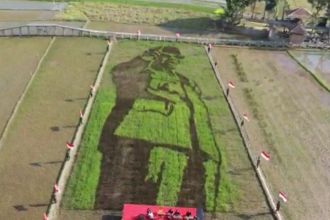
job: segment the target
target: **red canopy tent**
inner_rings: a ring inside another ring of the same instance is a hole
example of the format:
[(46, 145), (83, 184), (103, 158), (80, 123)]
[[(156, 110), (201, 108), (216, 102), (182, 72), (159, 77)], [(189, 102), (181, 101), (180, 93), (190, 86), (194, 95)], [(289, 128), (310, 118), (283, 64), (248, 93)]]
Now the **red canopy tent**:
[(191, 216), (196, 216), (197, 214), (197, 209), (195, 208), (179, 207), (159, 206), (145, 205), (129, 204), (125, 204), (124, 207), (122, 214), (122, 220), (137, 220), (139, 215), (141, 215), (141, 214), (146, 216), (147, 210), (148, 209), (149, 209), (154, 213), (155, 219), (156, 220), (165, 220), (166, 218), (161, 215), (159, 217), (158, 213), (167, 213), (168, 210), (171, 209), (174, 211), (178, 211), (183, 217), (188, 211), (193, 215)]

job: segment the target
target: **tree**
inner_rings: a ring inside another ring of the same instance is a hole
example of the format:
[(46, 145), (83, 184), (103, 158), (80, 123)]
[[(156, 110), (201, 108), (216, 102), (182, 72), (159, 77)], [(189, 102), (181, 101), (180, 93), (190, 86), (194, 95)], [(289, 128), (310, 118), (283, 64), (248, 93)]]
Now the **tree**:
[(250, 3), (252, 7), (252, 11), (251, 18), (254, 18), (255, 12), (254, 14), (256, 6), (257, 2), (263, 1), (261, 0), (251, 0)]
[(318, 17), (321, 10), (327, 7), (328, 4), (329, 6), (329, 3), (330, 5), (329, 0), (308, 0), (308, 1), (312, 6), (313, 9), (315, 9), (314, 17), (316, 18)]
[(251, 0), (226, 0), (227, 4), (226, 14), (229, 19), (229, 22), (233, 24), (239, 24), (240, 21), (243, 16), (244, 9), (251, 3)]
[(269, 12), (273, 10), (276, 6), (277, 2), (276, 0), (265, 0), (265, 6), (264, 11), (263, 18), (265, 18), (266, 11)]

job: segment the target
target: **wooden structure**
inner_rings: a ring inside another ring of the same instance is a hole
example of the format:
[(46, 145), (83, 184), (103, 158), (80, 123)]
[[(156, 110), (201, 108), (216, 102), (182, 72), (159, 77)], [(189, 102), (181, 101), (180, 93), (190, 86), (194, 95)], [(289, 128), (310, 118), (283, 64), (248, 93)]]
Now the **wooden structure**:
[(299, 24), (295, 26), (291, 31), (290, 29), (289, 35), (290, 43), (293, 45), (298, 45), (303, 43), (305, 39), (307, 31), (303, 25), (304, 24), (299, 23)]

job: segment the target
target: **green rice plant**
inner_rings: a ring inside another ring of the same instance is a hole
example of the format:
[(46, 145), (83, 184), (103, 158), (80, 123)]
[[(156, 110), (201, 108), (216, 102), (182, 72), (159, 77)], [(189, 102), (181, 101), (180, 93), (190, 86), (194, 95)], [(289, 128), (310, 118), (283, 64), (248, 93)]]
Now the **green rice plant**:
[(220, 151), (216, 145), (210, 125), (208, 119), (208, 113), (206, 108), (204, 104), (195, 91), (190, 87), (186, 86), (185, 88), (187, 92), (188, 96), (188, 98), (192, 101), (193, 105), (194, 115), (194, 119), (197, 130), (197, 133), (198, 139), (201, 149), (214, 159), (214, 160), (219, 161), (220, 157), (219, 153)]
[(231, 56), (233, 59), (234, 64), (236, 68), (237, 73), (239, 77), (240, 81), (244, 82), (248, 82), (247, 76), (244, 70), (241, 62), (239, 62), (239, 61), (236, 54), (231, 54)]
[(169, 111), (165, 109), (165, 102), (145, 99), (138, 99), (134, 104), (132, 109), (117, 129), (114, 134), (125, 137), (137, 138), (149, 141), (153, 143), (162, 144), (169, 144), (189, 148), (191, 147), (189, 123), (190, 112), (188, 107), (182, 102), (176, 103), (172, 109), (171, 114), (167, 115), (165, 114)]
[(63, 203), (65, 207), (72, 209), (92, 209), (95, 201), (95, 192), (97, 188), (99, 177), (101, 172), (100, 167), (101, 169), (102, 154), (98, 149), (98, 145), (102, 130), (104, 124), (115, 103), (115, 93), (112, 88), (101, 88), (98, 93), (91, 114), (90, 119), (87, 124), (81, 144), (78, 159), (72, 175), (68, 183), (67, 190), (65, 191)]
[(159, 147), (154, 147), (151, 152), (149, 160), (149, 171), (146, 177), (146, 181), (150, 180), (156, 183), (161, 179), (160, 185), (157, 197), (157, 204), (162, 205), (172, 206), (176, 206), (183, 179), (184, 173), (185, 167), (186, 169), (188, 159), (187, 156), (182, 153), (165, 148)]

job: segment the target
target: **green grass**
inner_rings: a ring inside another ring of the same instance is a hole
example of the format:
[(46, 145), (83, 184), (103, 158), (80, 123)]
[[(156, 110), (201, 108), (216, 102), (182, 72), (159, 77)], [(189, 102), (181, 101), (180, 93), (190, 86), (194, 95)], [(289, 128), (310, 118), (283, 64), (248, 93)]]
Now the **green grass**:
[(213, 134), (208, 119), (208, 113), (206, 108), (204, 104), (200, 99), (196, 93), (190, 87), (186, 87), (188, 94), (189, 99), (192, 100), (193, 104), (194, 112), (194, 120), (196, 125), (197, 131), (198, 140), (202, 150), (212, 157), (215, 161), (220, 161), (220, 153), (219, 155), (220, 150), (216, 145)]
[[(118, 4), (127, 5), (138, 6), (149, 7), (166, 8), (170, 8), (188, 10), (196, 12), (198, 12), (213, 13), (214, 9), (209, 7), (192, 5), (186, 4), (173, 3), (161, 2), (157, 2), (138, 0), (57, 0), (57, 2), (73, 2), (92, 3), (101, 4), (99, 3), (108, 4)], [(40, 0), (43, 1), (52, 1), (50, 0)]]
[[(108, 73), (116, 65), (130, 60), (150, 48), (165, 45), (177, 46), (185, 58), (177, 64), (176, 71), (189, 79), (189, 84), (185, 86), (189, 99), (193, 102), (194, 114), (194, 119), (197, 129), (198, 140), (203, 151), (207, 153), (210, 157), (204, 164), (206, 171), (206, 182), (205, 186), (207, 206), (207, 211), (232, 211), (232, 206), (239, 198), (238, 191), (227, 173), (229, 168), (226, 159), (226, 152), (229, 145), (242, 145), (242, 141), (232, 115), (213, 73), (207, 57), (203, 48), (198, 46), (186, 44), (176, 44), (153, 42), (121, 41), (115, 44), (110, 58), (110, 63), (107, 68)], [(182, 88), (175, 79), (163, 78), (161, 73), (156, 73), (157, 76), (150, 81), (151, 92), (157, 92), (156, 88), (165, 81), (170, 81), (169, 86), (170, 93), (157, 94), (157, 96), (169, 98), (174, 106), (171, 117), (163, 118), (171, 111), (165, 107), (165, 103), (158, 100), (138, 99), (116, 132), (117, 135), (136, 137), (158, 143), (167, 143), (191, 147), (187, 118), (191, 115), (189, 110), (179, 97), (184, 96)], [(115, 96), (115, 89), (110, 76), (106, 74), (99, 90), (85, 134), (77, 162), (65, 194), (64, 206), (68, 208), (83, 209), (92, 209), (94, 204), (98, 178), (100, 174), (100, 163), (102, 157), (98, 149), (98, 141), (102, 125), (114, 104)], [(159, 181), (159, 172), (163, 177), (172, 176), (177, 180), (171, 186), (167, 177), (161, 181), (157, 200), (158, 204), (174, 204), (177, 199), (177, 190), (181, 184), (182, 175), (176, 172), (185, 166), (186, 162), (180, 162), (168, 165), (154, 158), (159, 157), (182, 158), (178, 161), (185, 161), (177, 151), (174, 155), (172, 150), (167, 150), (157, 147), (152, 152), (150, 159), (149, 174), (146, 178), (155, 181)], [(173, 194), (166, 196), (169, 187), (173, 188)], [(144, 126), (137, 127), (135, 126), (143, 121)], [(215, 184), (217, 181), (221, 183), (217, 189)], [(155, 126), (162, 127), (154, 130)], [(155, 132), (162, 129), (162, 133)], [(214, 180), (217, 175), (220, 179)], [(174, 96), (171, 92), (177, 92)]]
[(127, 137), (143, 139), (158, 144), (167, 144), (176, 145), (184, 147), (191, 147), (189, 124), (190, 111), (183, 103), (176, 103), (171, 114), (166, 116), (165, 103), (161, 101), (156, 101), (143, 99), (139, 99), (134, 104), (133, 108), (124, 119), (119, 128), (115, 130), (116, 135)]
[(146, 181), (150, 179), (151, 180), (156, 183), (159, 182), (159, 176), (161, 180), (160, 186), (157, 198), (157, 204), (161, 205), (172, 206), (176, 206), (182, 183), (184, 174), (184, 169), (186, 168), (188, 159), (187, 156), (182, 153), (168, 149), (160, 147), (156, 147), (152, 149), (151, 154), (149, 160), (149, 169)]
[[(70, 209), (93, 209), (95, 200), (95, 195), (101, 170), (100, 171), (102, 154), (98, 149), (99, 140), (103, 126), (115, 103), (116, 94), (113, 86), (109, 83), (102, 83), (107, 85), (106, 88), (101, 88), (98, 92), (91, 114), (90, 119), (86, 127), (81, 144), (78, 158), (72, 175), (69, 181), (64, 197), (63, 206)], [(108, 71), (110, 66), (105, 69)]]

